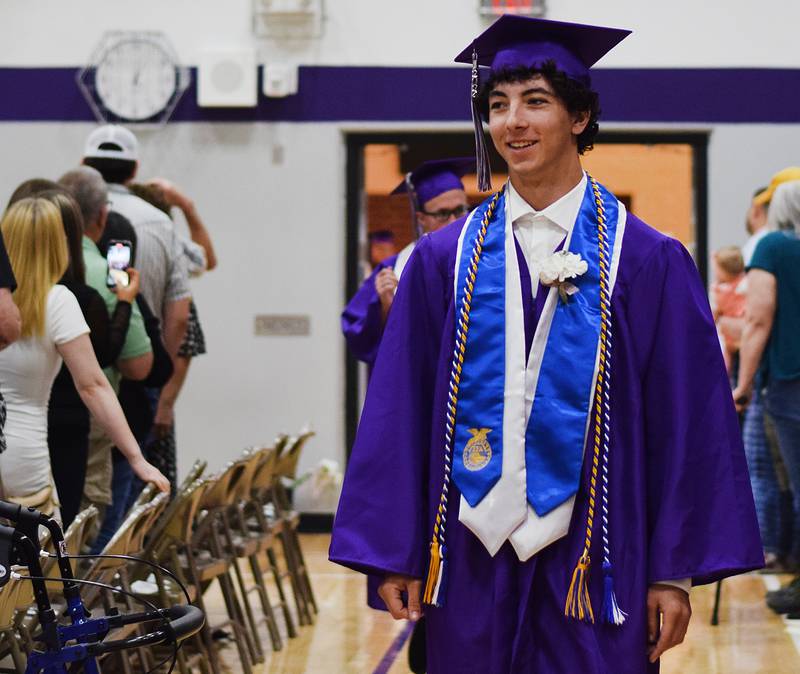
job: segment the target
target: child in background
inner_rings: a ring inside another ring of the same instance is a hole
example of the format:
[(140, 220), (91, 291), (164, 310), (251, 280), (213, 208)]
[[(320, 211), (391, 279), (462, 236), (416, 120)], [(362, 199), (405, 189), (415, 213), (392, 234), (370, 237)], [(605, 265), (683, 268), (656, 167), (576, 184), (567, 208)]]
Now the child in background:
[(740, 249), (735, 246), (727, 246), (715, 251), (712, 258), (714, 280), (711, 286), (711, 303), (714, 319), (718, 329), (726, 365), (730, 374), (735, 356), (738, 351), (743, 327), (746, 297), (744, 283), (746, 275), (743, 257)]

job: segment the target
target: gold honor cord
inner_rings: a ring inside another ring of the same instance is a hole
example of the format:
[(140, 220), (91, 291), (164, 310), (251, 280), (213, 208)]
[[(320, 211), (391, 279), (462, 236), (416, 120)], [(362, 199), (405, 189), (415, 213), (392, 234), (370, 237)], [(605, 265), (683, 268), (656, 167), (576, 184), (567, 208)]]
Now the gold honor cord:
[[(565, 616), (593, 623), (594, 614), (588, 590), (588, 582), (591, 563), (590, 553), (596, 507), (596, 496), (598, 473), (602, 459), (605, 468), (608, 451), (607, 437), (604, 433), (603, 414), (604, 398), (607, 394), (608, 377), (607, 364), (610, 360), (609, 343), (610, 320), (609, 285), (609, 249), (607, 241), (607, 226), (601, 194), (598, 183), (589, 176), (595, 200), (597, 217), (599, 264), (600, 335), (598, 371), (594, 397), (593, 449), (589, 488), (587, 520), (584, 549), (573, 572), (565, 607)], [(604, 514), (607, 510), (605, 502), (607, 498), (606, 483), (603, 484)]]
[(430, 546), (430, 560), (423, 601), (429, 605), (442, 606), (446, 584), (446, 548), (445, 541), (449, 487), (451, 475), (453, 439), (455, 426), (459, 387), (466, 346), (473, 292), (485, 237), (499, 199), (505, 188), (501, 188), (493, 197), (485, 213), (474, 243), (471, 259), (467, 270), (462, 301), (456, 327), (456, 338), (450, 377), (447, 406), (444, 457), (444, 474), (442, 491), (433, 529), (433, 534)]

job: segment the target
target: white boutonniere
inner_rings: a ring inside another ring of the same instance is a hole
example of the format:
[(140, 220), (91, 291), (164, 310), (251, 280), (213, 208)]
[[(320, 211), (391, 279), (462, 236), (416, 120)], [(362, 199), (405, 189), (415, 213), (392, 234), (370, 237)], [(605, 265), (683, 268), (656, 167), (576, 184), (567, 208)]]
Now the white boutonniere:
[(568, 280), (575, 279), (588, 271), (588, 263), (577, 254), (566, 251), (558, 251), (541, 262), (539, 274), (540, 280), (543, 285), (557, 288), (561, 299), (565, 304), (569, 297), (580, 290)]

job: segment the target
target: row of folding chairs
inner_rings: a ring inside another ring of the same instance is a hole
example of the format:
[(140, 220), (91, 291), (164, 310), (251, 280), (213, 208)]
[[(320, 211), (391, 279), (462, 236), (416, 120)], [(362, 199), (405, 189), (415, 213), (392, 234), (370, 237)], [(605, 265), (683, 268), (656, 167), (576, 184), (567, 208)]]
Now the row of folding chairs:
[[(272, 446), (248, 449), (216, 475), (205, 475), (206, 463), (197, 461), (171, 500), (147, 486), (102, 554), (108, 556), (88, 562), (79, 568), (79, 578), (119, 588), (120, 594), (92, 584), (81, 592), (91, 611), (142, 610), (131, 595), (140, 595), (163, 607), (186, 602), (180, 584), (188, 590), (190, 600), (206, 612), (207, 623), (198, 635), (185, 643), (178, 653), (177, 668), (183, 674), (200, 671), (206, 674), (221, 674), (224, 670), (220, 655), (221, 634), (232, 636), (242, 673), (251, 674), (254, 665), (265, 660), (267, 652), (261, 637), (264, 625), (271, 650), (282, 650), (285, 638), (296, 638), (301, 627), (313, 624), (318, 609), (298, 535), (299, 515), (292, 508), (286, 484), (295, 479), (300, 453), (313, 432), (306, 432), (294, 437), (279, 436)], [(7, 655), (14, 668), (0, 671), (24, 672), (25, 655), (34, 645), (32, 636), (37, 628), (29, 585), (17, 580), (0, 590), (0, 657)], [(109, 663), (106, 671), (147, 672), (173, 653), (155, 653), (143, 648)], [(71, 555), (85, 547), (87, 534), (98, 514), (93, 506), (79, 514), (65, 534)], [(207, 608), (207, 597), (216, 580), (225, 605), (225, 618), (217, 622)], [(141, 557), (152, 564), (131, 562), (126, 556)], [(180, 583), (161, 571), (158, 567), (171, 569)], [(121, 632), (108, 638), (121, 638), (129, 635)]]

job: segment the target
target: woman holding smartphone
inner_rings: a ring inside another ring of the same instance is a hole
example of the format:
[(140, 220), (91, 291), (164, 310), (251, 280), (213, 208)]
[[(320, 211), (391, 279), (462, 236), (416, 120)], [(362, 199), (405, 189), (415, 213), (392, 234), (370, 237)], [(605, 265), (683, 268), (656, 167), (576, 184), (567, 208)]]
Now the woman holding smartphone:
[[(67, 270), (59, 282), (74, 294), (90, 329), (90, 339), (100, 367), (104, 368), (113, 365), (121, 354), (130, 322), (133, 302), (138, 294), (139, 278), (135, 270), (128, 270), (129, 285), (115, 289), (117, 303), (110, 317), (103, 295), (86, 283), (86, 273), (82, 250), (83, 224), (79, 207), (66, 189), (60, 188), (39, 194), (59, 208), (68, 244), (69, 262)], [(84, 488), (89, 450), (90, 414), (79, 395), (68, 368), (63, 364), (53, 384), (48, 409), (48, 443), (52, 469), (60, 502), (63, 525), (68, 527), (79, 511)]]
[(52, 385), (63, 361), (69, 371), (81, 400), (127, 458), (133, 470), (143, 481), (153, 482), (164, 492), (170, 487), (162, 474), (145, 460), (125, 420), (114, 392), (100, 367), (89, 337), (89, 328), (74, 295), (65, 287), (57, 284), (69, 267), (69, 253), (59, 208), (46, 198), (26, 198), (10, 207), (0, 224), (18, 282), (15, 300), (20, 308), (23, 324), (22, 338), (0, 354), (0, 383), (8, 394), (7, 451), (0, 456), (0, 471), (5, 497), (43, 507), (52, 511), (57, 503), (47, 442), (47, 409)]

